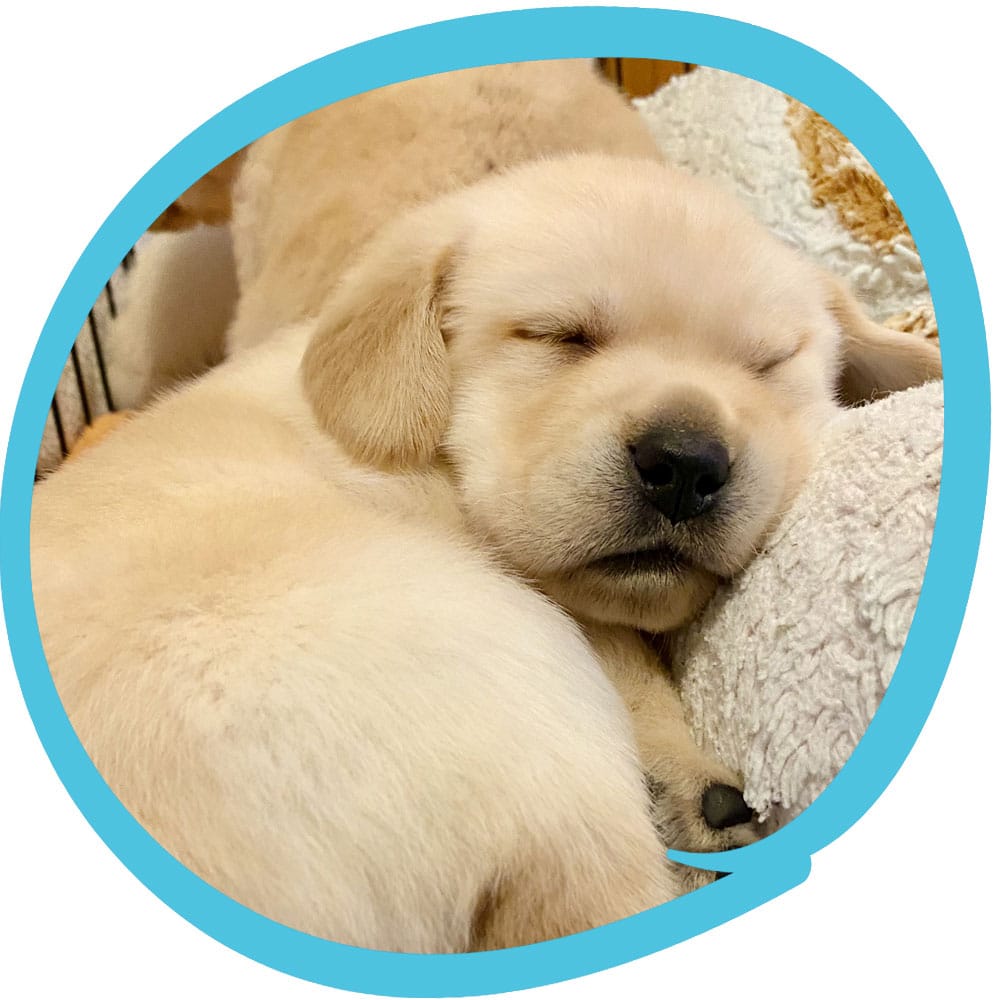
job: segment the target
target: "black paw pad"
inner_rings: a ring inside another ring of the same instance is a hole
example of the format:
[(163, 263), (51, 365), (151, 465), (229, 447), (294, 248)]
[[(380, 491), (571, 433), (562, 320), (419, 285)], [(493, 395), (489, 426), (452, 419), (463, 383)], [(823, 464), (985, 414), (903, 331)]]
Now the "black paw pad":
[(718, 830), (749, 822), (754, 814), (752, 810), (746, 803), (740, 790), (736, 787), (719, 783), (709, 785), (702, 796), (702, 812), (705, 822), (710, 828)]

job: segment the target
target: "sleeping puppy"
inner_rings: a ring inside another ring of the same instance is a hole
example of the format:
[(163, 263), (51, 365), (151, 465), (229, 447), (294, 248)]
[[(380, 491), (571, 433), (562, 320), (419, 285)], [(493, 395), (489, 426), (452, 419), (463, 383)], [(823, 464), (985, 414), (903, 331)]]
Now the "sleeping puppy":
[[(662, 844), (705, 851), (747, 843), (757, 831), (733, 775), (692, 744), (674, 688), (641, 633), (666, 633), (693, 617), (717, 582), (748, 562), (807, 474), (814, 440), (839, 405), (939, 376), (939, 358), (926, 344), (872, 325), (838, 284), (771, 238), (729, 198), (656, 162), (638, 122), (583, 67), (552, 65), (476, 71), (407, 84), (335, 106), (264, 139), (248, 152), (233, 204), (241, 298), (231, 336), (234, 358), (193, 385), (160, 401), (37, 487), (32, 518), (33, 580), (40, 631), (58, 691), (82, 742), (118, 797), (162, 845), (213, 886), (271, 918), (316, 935), (381, 950), (445, 952), (519, 945), (595, 927), (673, 898), (693, 881), (666, 863)], [(408, 113), (436, 128), (425, 136)], [(542, 75), (564, 85), (537, 90)]]

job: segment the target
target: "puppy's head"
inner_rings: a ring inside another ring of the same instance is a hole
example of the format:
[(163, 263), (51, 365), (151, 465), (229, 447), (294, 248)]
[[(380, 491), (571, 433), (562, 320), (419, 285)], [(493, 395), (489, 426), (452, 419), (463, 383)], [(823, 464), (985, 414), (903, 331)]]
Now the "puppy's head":
[(361, 461), (386, 467), (409, 468), (439, 456), (451, 467), (468, 523), (514, 567), (578, 616), (658, 631), (689, 621), (721, 578), (743, 567), (797, 490), (810, 466), (817, 437), (838, 406), (940, 377), (939, 356), (930, 344), (873, 325), (839, 284), (770, 236), (725, 195), (656, 163), (585, 156), (528, 165), (413, 211), (383, 231), (338, 289), (304, 358), (304, 382), (319, 421)]

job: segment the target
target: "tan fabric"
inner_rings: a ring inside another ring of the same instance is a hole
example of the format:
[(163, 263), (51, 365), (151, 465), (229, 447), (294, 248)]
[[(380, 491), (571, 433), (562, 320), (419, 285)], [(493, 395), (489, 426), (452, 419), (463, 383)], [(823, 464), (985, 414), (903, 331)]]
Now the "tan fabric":
[(843, 225), (858, 239), (863, 239), (875, 248), (883, 249), (903, 237), (912, 244), (912, 239), (899, 208), (876, 173), (841, 132), (821, 116), (792, 98), (788, 98), (787, 123), (798, 148), (811, 183), (816, 203), (821, 206), (829, 204), (835, 208)]
[(899, 331), (911, 333), (926, 338), (937, 338), (938, 332), (936, 320), (933, 310), (929, 304), (921, 304), (910, 309), (905, 312), (897, 314), (883, 321), (883, 325)]
[[(823, 117), (789, 96), (786, 122), (797, 147), (813, 193), (814, 203), (820, 207), (830, 206), (836, 212), (841, 224), (856, 239), (864, 242), (880, 253), (893, 253), (898, 246), (916, 254), (914, 241), (897, 204), (877, 173), (845, 136)], [(883, 321), (885, 325), (902, 332), (910, 332), (925, 338), (937, 338), (936, 320), (931, 304), (923, 303)]]

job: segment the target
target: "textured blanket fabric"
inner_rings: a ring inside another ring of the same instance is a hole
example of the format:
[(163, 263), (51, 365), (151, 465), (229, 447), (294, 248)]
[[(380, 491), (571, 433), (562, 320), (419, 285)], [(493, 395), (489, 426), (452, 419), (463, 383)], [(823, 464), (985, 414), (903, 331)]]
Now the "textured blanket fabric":
[(913, 311), (925, 314), (930, 308), (930, 294), (915, 244), (896, 205), (869, 164), (848, 141), (821, 118), (778, 91), (751, 80), (719, 70), (703, 67), (677, 77), (654, 95), (634, 102), (669, 161), (689, 172), (711, 179), (744, 201), (767, 227), (788, 243), (805, 252), (848, 281), (855, 295), (878, 321)]
[[(858, 743), (879, 704), (902, 650), (922, 582), (937, 503), (942, 433), (942, 397), (939, 383), (848, 412), (830, 431), (820, 465), (798, 502), (750, 568), (719, 594), (679, 644), (674, 664), (697, 738), (745, 776), (747, 801), (779, 822), (802, 812), (830, 782)], [(844, 278), (875, 319), (920, 336), (937, 336), (925, 274), (901, 213), (869, 164), (840, 133), (804, 106), (759, 82), (701, 67), (636, 104), (665, 153), (679, 167), (714, 180), (739, 196), (772, 231)]]
[(934, 383), (843, 414), (825, 442), (822, 463), (759, 557), (737, 580), (723, 588), (679, 644), (675, 669), (699, 739), (745, 776), (747, 802), (763, 813), (789, 819), (811, 803), (836, 774), (863, 735), (890, 680), (905, 641), (921, 587), (936, 513), (941, 462), (942, 384)]

